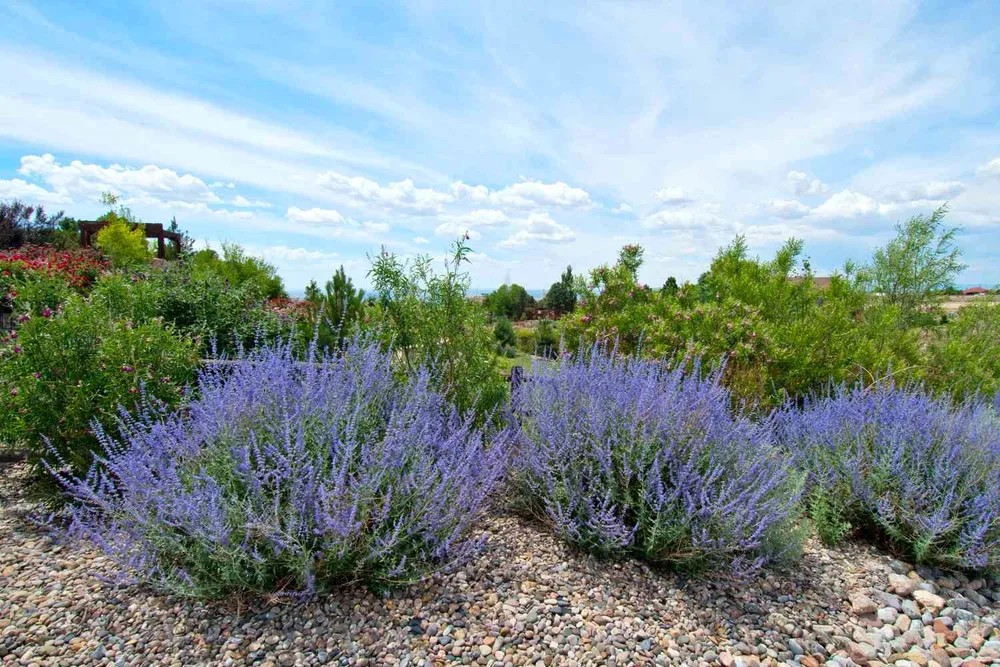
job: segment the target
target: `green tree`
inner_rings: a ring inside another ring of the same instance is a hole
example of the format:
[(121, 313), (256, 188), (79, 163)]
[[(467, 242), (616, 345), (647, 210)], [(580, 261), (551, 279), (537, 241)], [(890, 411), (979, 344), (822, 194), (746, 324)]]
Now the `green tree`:
[(674, 276), (669, 276), (665, 282), (663, 287), (661, 291), (666, 296), (672, 297), (677, 295), (679, 288), (678, 284)]
[(16, 248), (24, 244), (50, 243), (53, 236), (62, 223), (65, 217), (62, 211), (53, 216), (48, 215), (45, 211), (43, 206), (29, 206), (18, 200), (0, 202), (0, 249)]
[(535, 304), (535, 299), (529, 295), (526, 289), (519, 285), (514, 284), (510, 285), (503, 285), (495, 291), (484, 298), (484, 305), (490, 313), (497, 317), (503, 316), (515, 321), (522, 319), (527, 308)]
[(544, 298), (545, 305), (560, 315), (573, 311), (576, 305), (577, 297), (575, 286), (575, 282), (571, 266), (568, 266), (566, 270), (562, 275), (560, 281), (552, 284), (549, 289)]
[(895, 227), (896, 236), (883, 247), (875, 251), (870, 263), (858, 273), (862, 284), (890, 304), (898, 306), (902, 314), (901, 325), (908, 326), (914, 324), (922, 315), (934, 310), (938, 304), (939, 294), (954, 287), (955, 277), (967, 267), (961, 260), (961, 252), (954, 242), (960, 230), (956, 227), (946, 227), (944, 221), (948, 207), (941, 206), (929, 215), (918, 215)]
[(304, 291), (304, 300), (310, 303), (318, 305), (322, 301), (323, 296), (315, 280), (311, 280), (306, 287)]
[(501, 346), (508, 347), (513, 347), (517, 345), (517, 340), (512, 323), (507, 317), (501, 315), (496, 321), (493, 332), (495, 338)]
[[(310, 324), (317, 327), (318, 344), (325, 349), (341, 349), (345, 339), (352, 335), (354, 326), (362, 319), (364, 311), (364, 291), (355, 288), (351, 279), (347, 277), (344, 267), (340, 266), (332, 278), (325, 284), (325, 293), (319, 296), (314, 313), (314, 319)], [(308, 297), (309, 289), (307, 286), (307, 300), (312, 301)]]

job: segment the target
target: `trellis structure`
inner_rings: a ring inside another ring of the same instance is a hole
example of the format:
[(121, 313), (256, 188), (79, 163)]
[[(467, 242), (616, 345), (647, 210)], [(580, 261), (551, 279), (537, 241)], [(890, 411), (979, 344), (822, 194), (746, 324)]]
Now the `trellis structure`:
[[(145, 239), (157, 239), (157, 258), (165, 259), (165, 244), (168, 239), (174, 246), (176, 256), (180, 257), (182, 236), (180, 233), (167, 230), (160, 223), (142, 223)], [(108, 224), (108, 222), (87, 221), (78, 223), (81, 236), (81, 246), (90, 248), (92, 239), (96, 236), (97, 232)]]

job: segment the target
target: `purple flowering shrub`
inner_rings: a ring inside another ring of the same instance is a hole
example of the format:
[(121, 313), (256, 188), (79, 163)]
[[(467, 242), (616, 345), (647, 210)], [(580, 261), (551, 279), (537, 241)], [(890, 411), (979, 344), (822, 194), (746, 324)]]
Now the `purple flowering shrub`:
[(986, 401), (974, 400), (954, 404), (945, 398), (934, 397), (921, 388), (897, 386), (890, 380), (868, 387), (839, 388), (829, 396), (808, 400), (802, 410), (789, 405), (777, 418), (778, 436), (808, 475), (808, 509), (821, 537), (831, 543), (854, 531), (886, 539), (915, 560), (972, 570), (996, 570), (1000, 562), (1000, 425), (993, 408)]
[(215, 597), (227, 594), (310, 593), (336, 583), (359, 581), (378, 587), (406, 582), (467, 555), (478, 544), (470, 535), (471, 524), (482, 515), (507, 468), (509, 431), (487, 434), (453, 409), (442, 394), (432, 389), (427, 371), (416, 371), (403, 383), (394, 376), (391, 355), (357, 340), (336, 356), (317, 356), (306, 362), (296, 361), (289, 346), (262, 347), (228, 363), (207, 367), (199, 376), (198, 397), (183, 414), (147, 410), (141, 417), (122, 419), (119, 436), (99, 432), (104, 455), (85, 478), (61, 478), (73, 500), (71, 533), (91, 540), (142, 579), (162, 588), (196, 596)]
[(776, 558), (796, 551), (800, 538), (796, 525), (800, 478), (772, 441), (770, 424), (757, 424), (733, 412), (730, 394), (719, 382), (721, 370), (703, 376), (697, 363), (689, 372), (647, 360), (619, 357), (603, 348), (595, 347), (550, 366), (538, 366), (513, 395), (513, 408), (521, 423), (514, 480), (521, 509), (549, 523), (560, 537), (583, 549), (604, 556), (637, 555), (653, 563), (682, 567), (727, 566), (745, 574)]

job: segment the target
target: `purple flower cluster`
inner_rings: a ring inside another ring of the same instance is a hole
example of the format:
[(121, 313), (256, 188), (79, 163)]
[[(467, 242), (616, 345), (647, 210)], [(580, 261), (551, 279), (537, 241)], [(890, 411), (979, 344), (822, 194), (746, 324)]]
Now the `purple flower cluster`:
[(511, 431), (485, 433), (451, 407), (443, 395), (431, 389), (429, 373), (418, 370), (403, 384), (394, 376), (391, 355), (357, 341), (338, 355), (297, 362), (288, 346), (264, 347), (233, 361), (208, 367), (199, 377), (199, 397), (180, 415), (148, 409), (139, 419), (122, 415), (118, 436), (98, 431), (103, 453), (85, 479), (60, 477), (73, 500), (71, 532), (93, 541), (143, 580), (168, 589), (208, 597), (234, 593), (309, 593), (337, 582), (359, 580), (379, 587), (407, 581), (466, 556), (478, 544), (471, 536), (472, 524), (485, 512), (510, 460)]
[(778, 437), (792, 453), (798, 465), (808, 472), (809, 508), (821, 537), (833, 541), (853, 531), (887, 539), (915, 560), (974, 570), (996, 570), (1000, 563), (1000, 422), (992, 405), (977, 398), (958, 404), (933, 396), (918, 387), (898, 387), (890, 379), (869, 387), (840, 388), (828, 396), (807, 401), (802, 410), (789, 406), (777, 418)]
[(799, 477), (773, 442), (770, 423), (757, 424), (733, 412), (731, 396), (719, 383), (719, 372), (703, 375), (697, 365), (689, 372), (646, 360), (616, 357), (612, 351), (596, 347), (551, 366), (536, 367), (534, 377), (522, 384), (513, 396), (514, 413), (520, 421), (517, 462), (513, 476), (522, 509), (550, 523), (560, 537), (588, 551), (607, 556), (637, 555), (651, 562), (677, 566), (723, 566), (743, 575), (796, 548), (799, 536), (794, 527), (799, 497)]

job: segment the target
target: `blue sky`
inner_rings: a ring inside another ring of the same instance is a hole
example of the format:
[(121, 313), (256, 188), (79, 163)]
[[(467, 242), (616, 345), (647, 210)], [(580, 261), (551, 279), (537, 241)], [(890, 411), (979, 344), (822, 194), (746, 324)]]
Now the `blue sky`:
[(638, 241), (648, 249), (643, 279), (658, 285), (669, 275), (695, 279), (719, 246), (744, 233), (755, 253), (768, 256), (788, 236), (803, 238), (814, 268), (822, 274), (868, 254), (891, 235), (893, 223), (949, 202), (969, 267), (960, 282), (1000, 284), (1000, 2), (743, 3), (679, 2), (336, 2), (172, 0), (168, 2), (0, 2), (0, 198), (18, 198), (86, 219), (101, 214), (100, 192), (114, 190), (147, 222), (168, 221), (172, 215), (203, 244), (237, 241), (276, 264), (291, 290), (328, 278), (340, 263), (363, 284), (368, 254), (383, 245), (402, 255), (441, 254), (457, 235), (469, 231), (474, 249), (473, 284), (486, 288), (510, 279), (532, 288), (548, 286), (568, 263), (581, 270), (613, 259), (620, 245)]

